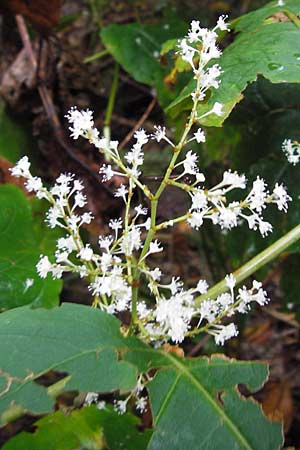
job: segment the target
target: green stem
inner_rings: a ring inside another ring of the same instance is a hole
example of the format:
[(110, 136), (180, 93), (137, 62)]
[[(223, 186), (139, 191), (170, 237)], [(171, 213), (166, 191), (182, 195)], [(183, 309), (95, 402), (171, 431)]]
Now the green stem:
[[(239, 283), (251, 275), (266, 264), (274, 259), (289, 247), (300, 239), (300, 225), (298, 225), (285, 235), (249, 261), (233, 273), (233, 275), (238, 283)], [(224, 279), (211, 288), (207, 293), (199, 296), (195, 298), (195, 306), (199, 306), (201, 302), (209, 298), (213, 299), (222, 293), (229, 290)]]
[(114, 72), (113, 79), (109, 96), (104, 122), (104, 135), (109, 141), (110, 139), (110, 127), (111, 119), (115, 102), (116, 95), (118, 86), (119, 72), (119, 64), (117, 63), (116, 62)]
[(296, 14), (295, 14), (288, 10), (284, 10), (285, 15), (296, 25), (296, 27), (300, 28), (300, 21)]
[(109, 51), (106, 49), (105, 49), (101, 51), (96, 53), (95, 54), (88, 57), (83, 60), (83, 63), (86, 64), (92, 62), (105, 56), (109, 54)]

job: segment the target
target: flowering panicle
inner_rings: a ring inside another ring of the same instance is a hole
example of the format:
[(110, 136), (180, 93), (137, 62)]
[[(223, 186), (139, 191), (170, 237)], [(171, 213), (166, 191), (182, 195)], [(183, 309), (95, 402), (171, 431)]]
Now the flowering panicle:
[[(268, 302), (267, 296), (260, 283), (253, 282), (252, 288), (241, 287), (236, 297), (234, 293), (236, 281), (232, 275), (226, 276), (227, 292), (221, 294), (215, 299), (209, 298), (207, 280), (199, 280), (195, 288), (185, 288), (183, 280), (176, 278), (168, 279), (151, 261), (153, 255), (163, 251), (163, 246), (156, 238), (156, 232), (180, 222), (188, 222), (196, 231), (208, 220), (228, 231), (244, 222), (253, 230), (259, 230), (263, 237), (272, 231), (272, 225), (263, 219), (263, 214), (269, 203), (274, 203), (280, 211), (286, 212), (291, 199), (282, 184), (277, 184), (271, 193), (264, 180), (258, 176), (247, 193), (238, 201), (230, 201), (231, 192), (236, 189), (245, 190), (248, 184), (245, 175), (225, 170), (221, 181), (213, 187), (204, 187), (205, 177), (198, 167), (197, 155), (187, 148), (184, 157), (183, 153), (190, 142), (195, 141), (199, 144), (205, 142), (205, 133), (201, 128), (193, 129), (195, 123), (200, 119), (197, 115), (197, 104), (206, 97), (208, 90), (218, 88), (222, 71), (218, 64), (212, 64), (212, 59), (219, 58), (221, 52), (216, 43), (219, 30), (228, 30), (225, 17), (221, 15), (213, 31), (201, 27), (199, 21), (193, 21), (187, 35), (178, 44), (180, 56), (191, 66), (197, 86), (192, 94), (193, 107), (179, 142), (176, 146), (167, 135), (165, 127), (157, 126), (153, 134), (147, 134), (142, 128), (134, 133), (135, 143), (124, 155), (119, 152), (118, 143), (101, 136), (94, 123), (93, 113), (89, 110), (83, 111), (72, 108), (67, 115), (71, 135), (75, 140), (82, 136), (107, 156), (110, 163), (102, 165), (100, 172), (103, 181), (111, 180), (115, 175), (123, 178), (123, 183), (115, 190), (114, 197), (123, 199), (125, 207), (124, 216), (111, 219), (108, 224), (109, 233), (99, 237), (97, 249), (82, 241), (80, 228), (92, 221), (92, 215), (87, 209), (87, 203), (82, 182), (70, 174), (60, 174), (51, 190), (44, 187), (41, 179), (31, 175), (29, 158), (23, 157), (12, 170), (12, 175), (26, 178), (25, 185), (29, 192), (35, 192), (38, 198), (44, 198), (51, 204), (45, 220), (51, 228), (58, 227), (65, 231), (65, 236), (59, 239), (53, 259), (41, 254), (36, 270), (43, 279), (50, 273), (54, 278), (61, 278), (65, 272), (71, 272), (88, 279), (90, 293), (94, 296), (93, 304), (112, 314), (127, 311), (131, 312), (131, 325), (127, 332), (136, 332), (148, 342), (155, 342), (157, 346), (170, 339), (176, 343), (182, 342), (184, 338), (205, 331), (213, 335), (217, 344), (223, 345), (226, 340), (237, 335), (238, 331), (234, 323), (221, 324), (223, 319), (232, 317), (235, 313), (246, 313), (253, 302), (263, 306)], [(173, 148), (173, 155), (162, 182), (154, 193), (141, 181), (142, 168), (144, 161), (145, 146), (149, 144), (150, 139), (165, 142)], [(158, 222), (156, 212), (160, 196), (167, 185), (174, 186), (185, 191), (190, 200), (189, 209), (180, 217), (174, 217), (164, 222)], [(134, 188), (140, 188), (150, 205), (150, 211), (142, 205), (134, 204)], [(137, 410), (142, 411), (146, 408), (146, 400), (141, 394), (143, 387), (142, 382), (135, 390)], [(146, 301), (138, 291), (141, 282), (145, 284), (153, 301)], [(211, 114), (222, 115), (222, 105), (216, 102), (213, 107), (201, 117)], [(122, 414), (132, 394), (127, 399), (116, 401), (115, 407)], [(91, 394), (86, 402), (98, 402)], [(286, 143), (286, 148), (290, 149), (291, 144)], [(189, 183), (184, 182), (188, 175)]]

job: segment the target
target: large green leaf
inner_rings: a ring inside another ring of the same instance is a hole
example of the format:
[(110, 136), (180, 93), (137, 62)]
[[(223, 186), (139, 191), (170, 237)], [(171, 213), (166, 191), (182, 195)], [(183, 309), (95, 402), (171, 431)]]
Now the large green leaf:
[[(38, 275), (36, 269), (36, 265), (39, 259), (39, 255), (43, 252), (47, 254), (54, 250), (55, 246), (53, 237), (57, 237), (56, 233), (42, 225), (37, 226), (36, 223), (42, 223), (42, 219), (35, 213), (35, 222), (33, 219), (31, 203), (22, 191), (14, 185), (1, 185), (0, 190), (0, 301), (0, 310), (20, 306), (31, 303), (35, 306), (42, 306), (49, 307), (57, 305), (62, 284), (60, 280), (54, 281), (49, 277), (43, 281)], [(29, 288), (26, 284), (26, 280), (32, 280), (33, 284)]]
[(0, 380), (0, 407), (3, 422), (8, 418), (13, 406), (36, 412), (49, 412), (52, 403), (47, 394), (47, 390), (33, 381), (51, 369), (69, 374), (65, 381), (65, 389), (102, 392), (110, 392), (117, 389), (130, 390), (135, 386), (137, 371), (143, 372), (153, 369), (159, 369), (149, 387), (151, 406), (154, 422), (154, 431), (148, 449), (175, 450), (185, 448), (209, 449), (222, 448), (226, 450), (237, 449), (273, 450), (279, 447), (281, 440), (281, 428), (279, 424), (270, 423), (263, 415), (260, 407), (250, 399), (246, 400), (237, 391), (237, 384), (244, 384), (251, 390), (260, 388), (269, 373), (264, 363), (229, 360), (219, 355), (211, 358), (181, 359), (172, 354), (150, 348), (134, 337), (126, 338), (121, 336), (117, 319), (103, 312), (81, 305), (65, 304), (61, 307), (48, 310), (31, 309), (27, 307), (11, 310), (0, 315), (0, 353), (2, 357)]
[(160, 61), (159, 56), (162, 44), (166, 41), (171, 38), (181, 37), (187, 30), (187, 25), (180, 20), (174, 18), (166, 21), (155, 24), (145, 24), (135, 23), (124, 25), (112, 24), (102, 29), (101, 34), (101, 38), (106, 47), (114, 57), (124, 68), (129, 73), (139, 82), (147, 84), (155, 88), (157, 92), (160, 103), (164, 106), (170, 103), (179, 93), (184, 85), (169, 87), (164, 83), (164, 79), (170, 70), (170, 66), (163, 66)]
[(85, 448), (89, 450), (101, 450), (105, 448), (101, 427), (101, 413), (94, 406), (75, 411), (68, 415), (63, 414), (60, 410), (39, 420), (34, 424), (37, 428), (34, 433), (22, 432), (15, 437), (9, 440), (9, 442), (3, 446), (3, 450), (22, 450), (26, 449), (35, 450), (72, 450)]
[[(207, 103), (199, 105), (198, 114), (202, 114), (209, 110), (215, 102), (221, 102), (224, 106), (224, 116), (210, 115), (203, 119), (202, 124), (209, 126), (220, 126), (229, 115), (233, 108), (243, 97), (243, 92), (248, 84), (256, 80), (259, 73), (273, 83), (300, 82), (300, 34), (299, 21), (295, 15), (300, 9), (300, 4), (298, 0), (285, 0), (285, 7), (279, 7), (276, 0), (258, 10), (245, 15), (233, 22), (233, 30), (239, 33), (232, 44), (227, 47), (218, 62), (222, 68), (221, 85), (217, 90), (213, 90)], [(190, 108), (190, 94), (194, 89), (195, 81), (191, 80), (176, 100), (166, 108), (166, 112), (175, 117), (181, 110)], [(284, 11), (286, 20), (281, 22), (275, 14)]]
[(137, 430), (137, 426), (141, 424), (138, 418), (129, 413), (120, 416), (109, 406), (100, 411), (93, 405), (72, 412), (68, 415), (63, 414), (60, 410), (39, 420), (34, 424), (37, 428), (34, 433), (23, 432), (12, 438), (3, 446), (3, 450), (22, 450), (26, 449), (35, 450), (73, 450), (78, 449), (99, 450), (103, 449), (116, 450), (124, 449), (139, 450), (145, 450), (151, 435), (151, 430), (147, 430), (143, 433)]
[(43, 309), (17, 308), (4, 313), (0, 317), (0, 353), (2, 357), (0, 379), (0, 388), (2, 392), (0, 407), (0, 414), (12, 405), (38, 413), (50, 411), (53, 401), (48, 395), (45, 388), (34, 383), (37, 378), (51, 369), (62, 372), (67, 372), (70, 376), (66, 384), (68, 390), (96, 391), (109, 392), (118, 389), (127, 390), (134, 387), (136, 378), (136, 370), (132, 365), (118, 360), (118, 352), (126, 349), (125, 342), (119, 331), (119, 323), (115, 318), (104, 313), (81, 305), (65, 304), (61, 307), (48, 310)]
[(259, 388), (264, 382), (268, 374), (266, 365), (256, 362), (245, 362), (228, 359), (220, 355), (215, 355), (211, 359), (201, 358), (184, 360), (172, 354), (159, 351), (153, 352), (138, 349), (133, 353), (127, 354), (126, 359), (137, 364), (141, 371), (153, 366), (162, 368), (148, 386), (154, 422), (154, 433), (149, 445), (149, 450), (180, 450), (187, 448), (203, 450), (218, 449), (228, 450), (237, 449), (274, 450), (280, 447), (282, 440), (282, 431), (279, 423), (270, 423), (263, 415), (259, 405), (248, 399), (242, 398), (237, 389), (237, 384), (244, 384), (251, 390)]

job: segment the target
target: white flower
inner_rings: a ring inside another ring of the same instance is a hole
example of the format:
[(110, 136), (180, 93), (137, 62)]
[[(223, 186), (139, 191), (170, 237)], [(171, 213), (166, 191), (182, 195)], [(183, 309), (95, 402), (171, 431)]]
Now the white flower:
[(229, 27), (228, 26), (225, 21), (228, 17), (227, 15), (221, 15), (218, 20), (215, 28), (217, 28), (223, 31), (230, 31)]
[(197, 284), (196, 290), (201, 294), (205, 294), (207, 291), (209, 286), (208, 285), (207, 281), (205, 280), (199, 280)]
[(80, 251), (77, 255), (78, 257), (84, 261), (90, 261), (93, 259), (94, 255), (93, 250), (91, 249), (89, 244), (88, 244), (80, 250)]
[(128, 399), (127, 399), (123, 401), (122, 400), (114, 401), (114, 408), (119, 415), (123, 415), (126, 411)]
[(138, 142), (141, 146), (147, 143), (149, 139), (149, 135), (147, 135), (146, 131), (143, 129), (138, 129), (134, 134), (134, 136)]
[(300, 144), (296, 141), (292, 142), (291, 139), (285, 139), (283, 142), (282, 147), (282, 151), (285, 153), (288, 160), (291, 164), (295, 165), (299, 162), (300, 158)]
[(112, 169), (112, 166), (110, 165), (103, 164), (99, 171), (100, 174), (102, 174), (102, 180), (105, 182), (109, 180), (113, 177), (115, 173)]
[(253, 182), (253, 186), (251, 191), (248, 195), (246, 199), (249, 203), (250, 210), (254, 210), (260, 213), (262, 212), (262, 211), (266, 206), (265, 202), (268, 195), (268, 191), (266, 189), (266, 184), (263, 179), (257, 177), (257, 179)]
[(143, 215), (147, 215), (148, 211), (147, 208), (143, 208), (142, 205), (139, 205), (134, 208), (137, 214), (136, 215), (136, 216)]
[(184, 173), (186, 174), (190, 174), (194, 175), (198, 172), (197, 161), (197, 155), (191, 151), (188, 151), (186, 155), (186, 157), (184, 161), (182, 162), (184, 167)]
[(119, 229), (122, 229), (122, 219), (120, 218), (116, 219), (111, 219), (109, 222), (109, 227), (117, 233)]
[(245, 175), (240, 175), (236, 172), (232, 172), (229, 170), (230, 171), (225, 171), (223, 175), (223, 179), (221, 184), (228, 185), (232, 187), (233, 188), (238, 188), (245, 189), (246, 185), (246, 180), (247, 182)]
[(85, 110), (79, 111), (73, 106), (69, 111), (67, 115), (65, 116), (68, 120), (74, 127), (69, 127), (70, 132), (71, 130), (71, 135), (74, 139), (78, 139), (79, 136), (87, 137), (87, 132), (93, 128), (94, 124), (93, 115), (92, 111), (88, 110), (84, 111)]
[(222, 104), (218, 102), (216, 102), (213, 107), (210, 111), (210, 114), (216, 114), (218, 116), (222, 116), (223, 114), (223, 104)]
[(234, 288), (236, 284), (236, 280), (234, 276), (232, 275), (234, 274), (228, 274), (230, 275), (226, 275), (225, 280), (227, 286), (230, 290), (234, 290), (232, 289)]
[(267, 236), (271, 231), (272, 233), (273, 228), (271, 224), (270, 223), (266, 221), (260, 220), (258, 226), (259, 226), (259, 230), (262, 236), (263, 237)]
[(85, 405), (90, 406), (92, 404), (97, 402), (99, 395), (98, 393), (94, 392), (88, 392), (86, 395), (84, 402)]
[(24, 291), (23, 290), (24, 294), (29, 288), (33, 286), (34, 282), (34, 279), (30, 278), (27, 278), (25, 281), (24, 286), (25, 284)]
[(154, 134), (152, 135), (157, 141), (158, 142), (162, 141), (161, 140), (166, 138), (166, 128), (164, 127), (158, 126), (154, 126), (155, 130), (156, 130)]
[(232, 323), (228, 325), (215, 325), (215, 329), (213, 331), (209, 331), (215, 336), (215, 341), (217, 345), (224, 345), (224, 342), (229, 339), (233, 337), (238, 335), (238, 331), (235, 325), (235, 324)]
[(196, 176), (196, 184), (201, 183), (205, 181), (205, 177), (203, 173), (198, 172), (195, 176)]
[(80, 226), (85, 223), (86, 224), (92, 223), (91, 222), (93, 218), (93, 216), (91, 212), (86, 212), (82, 214), (80, 218), (81, 220), (79, 226)]
[(103, 236), (99, 236), (99, 244), (100, 248), (103, 248), (108, 252), (111, 245), (113, 241), (113, 237), (112, 236), (108, 236), (104, 237)]
[(13, 176), (18, 177), (22, 177), (29, 178), (31, 175), (29, 170), (31, 165), (27, 156), (24, 156), (18, 161), (14, 167), (10, 169), (11, 172)]
[(115, 191), (114, 196), (117, 197), (122, 197), (125, 202), (126, 200), (126, 195), (128, 192), (128, 191), (127, 187), (123, 184)]
[(81, 193), (82, 192), (77, 192), (75, 195), (74, 199), (74, 203), (73, 208), (74, 210), (76, 207), (83, 208), (86, 204), (86, 196)]
[(141, 232), (137, 226), (132, 226), (131, 230), (124, 234), (120, 245), (122, 253), (126, 254), (127, 255), (132, 255), (133, 251), (135, 250), (139, 250), (142, 244), (141, 239)]
[(194, 210), (200, 211), (206, 209), (208, 205), (207, 195), (206, 194), (204, 190), (200, 189), (199, 189), (191, 195), (192, 202), (191, 211)]
[(155, 242), (150, 242), (148, 253), (148, 255), (154, 253), (160, 252), (163, 251), (163, 247), (160, 247), (160, 242), (159, 244), (158, 240), (153, 241)]
[(38, 273), (41, 278), (46, 278), (47, 274), (52, 271), (53, 266), (49, 260), (47, 256), (45, 256), (41, 255), (40, 258), (39, 262), (38, 262), (36, 267)]
[(41, 198), (43, 186), (41, 178), (37, 177), (29, 177), (25, 184), (26, 189), (30, 192), (34, 191), (35, 192), (38, 194), (39, 194), (39, 198)]
[(154, 281), (159, 281), (161, 277), (162, 273), (160, 269), (158, 268), (156, 268), (148, 272), (148, 274), (152, 279)]
[(136, 409), (142, 413), (146, 411), (147, 407), (146, 409), (147, 403), (147, 398), (145, 397), (142, 397), (138, 398), (135, 404), (136, 404)]
[(205, 142), (206, 140), (205, 134), (203, 130), (200, 127), (195, 134), (194, 132), (194, 137), (197, 142), (198, 143)]
[(197, 230), (202, 226), (203, 222), (203, 213), (201, 212), (193, 211), (188, 219), (188, 223), (192, 226), (191, 227)]
[(288, 208), (288, 201), (291, 201), (292, 199), (288, 194), (286, 189), (285, 188), (282, 184), (280, 186), (277, 182), (276, 184), (272, 194), (273, 202), (277, 204), (277, 206), (280, 211), (282, 210), (286, 212)]

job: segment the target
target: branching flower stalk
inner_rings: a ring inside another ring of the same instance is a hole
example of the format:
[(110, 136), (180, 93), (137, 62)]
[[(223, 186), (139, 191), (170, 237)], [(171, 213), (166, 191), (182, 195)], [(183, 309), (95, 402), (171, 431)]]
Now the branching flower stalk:
[[(221, 56), (221, 52), (216, 43), (218, 30), (228, 30), (225, 18), (221, 15), (214, 30), (202, 29), (198, 21), (192, 21), (188, 35), (178, 43), (178, 55), (190, 65), (196, 82), (195, 90), (191, 95), (193, 106), (179, 142), (175, 144), (166, 134), (165, 128), (158, 126), (150, 136), (142, 128), (135, 133), (136, 142), (126, 154), (120, 154), (117, 142), (101, 136), (94, 126), (93, 114), (90, 110), (82, 111), (72, 108), (67, 115), (70, 126), (71, 135), (74, 139), (85, 138), (99, 150), (111, 164), (104, 164), (100, 170), (104, 183), (116, 175), (124, 178), (124, 183), (117, 188), (114, 195), (124, 201), (124, 217), (109, 221), (110, 234), (99, 237), (99, 251), (81, 241), (80, 226), (90, 223), (92, 216), (90, 212), (80, 212), (86, 205), (86, 198), (82, 193), (83, 185), (70, 174), (61, 174), (50, 191), (44, 187), (40, 178), (31, 175), (29, 161), (25, 155), (12, 170), (13, 175), (26, 178), (25, 186), (30, 192), (34, 191), (39, 198), (45, 198), (51, 205), (46, 220), (50, 227), (58, 226), (65, 230), (66, 237), (58, 239), (54, 262), (42, 255), (37, 265), (38, 272), (43, 279), (50, 273), (54, 278), (60, 278), (64, 272), (73, 272), (89, 280), (89, 288), (94, 298), (92, 304), (114, 315), (124, 311), (131, 311), (131, 325), (123, 332), (136, 334), (146, 341), (160, 345), (169, 340), (179, 344), (185, 338), (205, 331), (213, 335), (217, 344), (223, 345), (226, 340), (239, 333), (233, 322), (225, 325), (220, 322), (225, 318), (231, 318), (234, 314), (248, 312), (252, 302), (263, 305), (269, 301), (260, 283), (254, 281), (251, 288), (241, 287), (235, 296), (236, 279), (232, 274), (227, 276), (224, 283), (229, 292), (220, 292), (213, 298), (207, 296), (208, 283), (201, 279), (194, 288), (186, 288), (179, 278), (167, 279), (159, 269), (151, 264), (151, 255), (164, 250), (156, 238), (157, 232), (185, 221), (197, 231), (207, 219), (224, 230), (229, 230), (244, 223), (252, 230), (258, 230), (263, 237), (272, 231), (272, 225), (264, 220), (263, 213), (269, 204), (274, 203), (280, 211), (286, 212), (290, 198), (283, 185), (276, 184), (272, 192), (268, 190), (265, 181), (258, 176), (247, 194), (239, 201), (230, 201), (231, 191), (238, 189), (245, 190), (247, 182), (246, 177), (230, 170), (224, 172), (222, 179), (217, 185), (210, 188), (204, 187), (205, 175), (198, 170), (197, 155), (187, 148), (190, 141), (205, 142), (205, 132), (200, 128), (195, 129), (198, 121), (210, 114), (222, 115), (222, 105), (216, 102), (212, 109), (198, 117), (198, 103), (204, 100), (209, 90), (218, 88), (222, 71), (218, 64), (212, 64), (212, 60)], [(174, 150), (163, 179), (154, 193), (140, 179), (144, 156), (144, 146), (152, 139), (164, 142)], [(159, 223), (157, 219), (157, 208), (160, 197), (167, 186), (173, 186), (184, 191), (190, 199), (190, 208), (182, 215)], [(134, 191), (140, 189), (150, 205), (150, 215), (144, 205), (134, 203)], [(140, 283), (146, 283), (152, 298), (152, 302), (141, 297)], [(186, 174), (195, 180), (190, 184), (184, 182)]]

